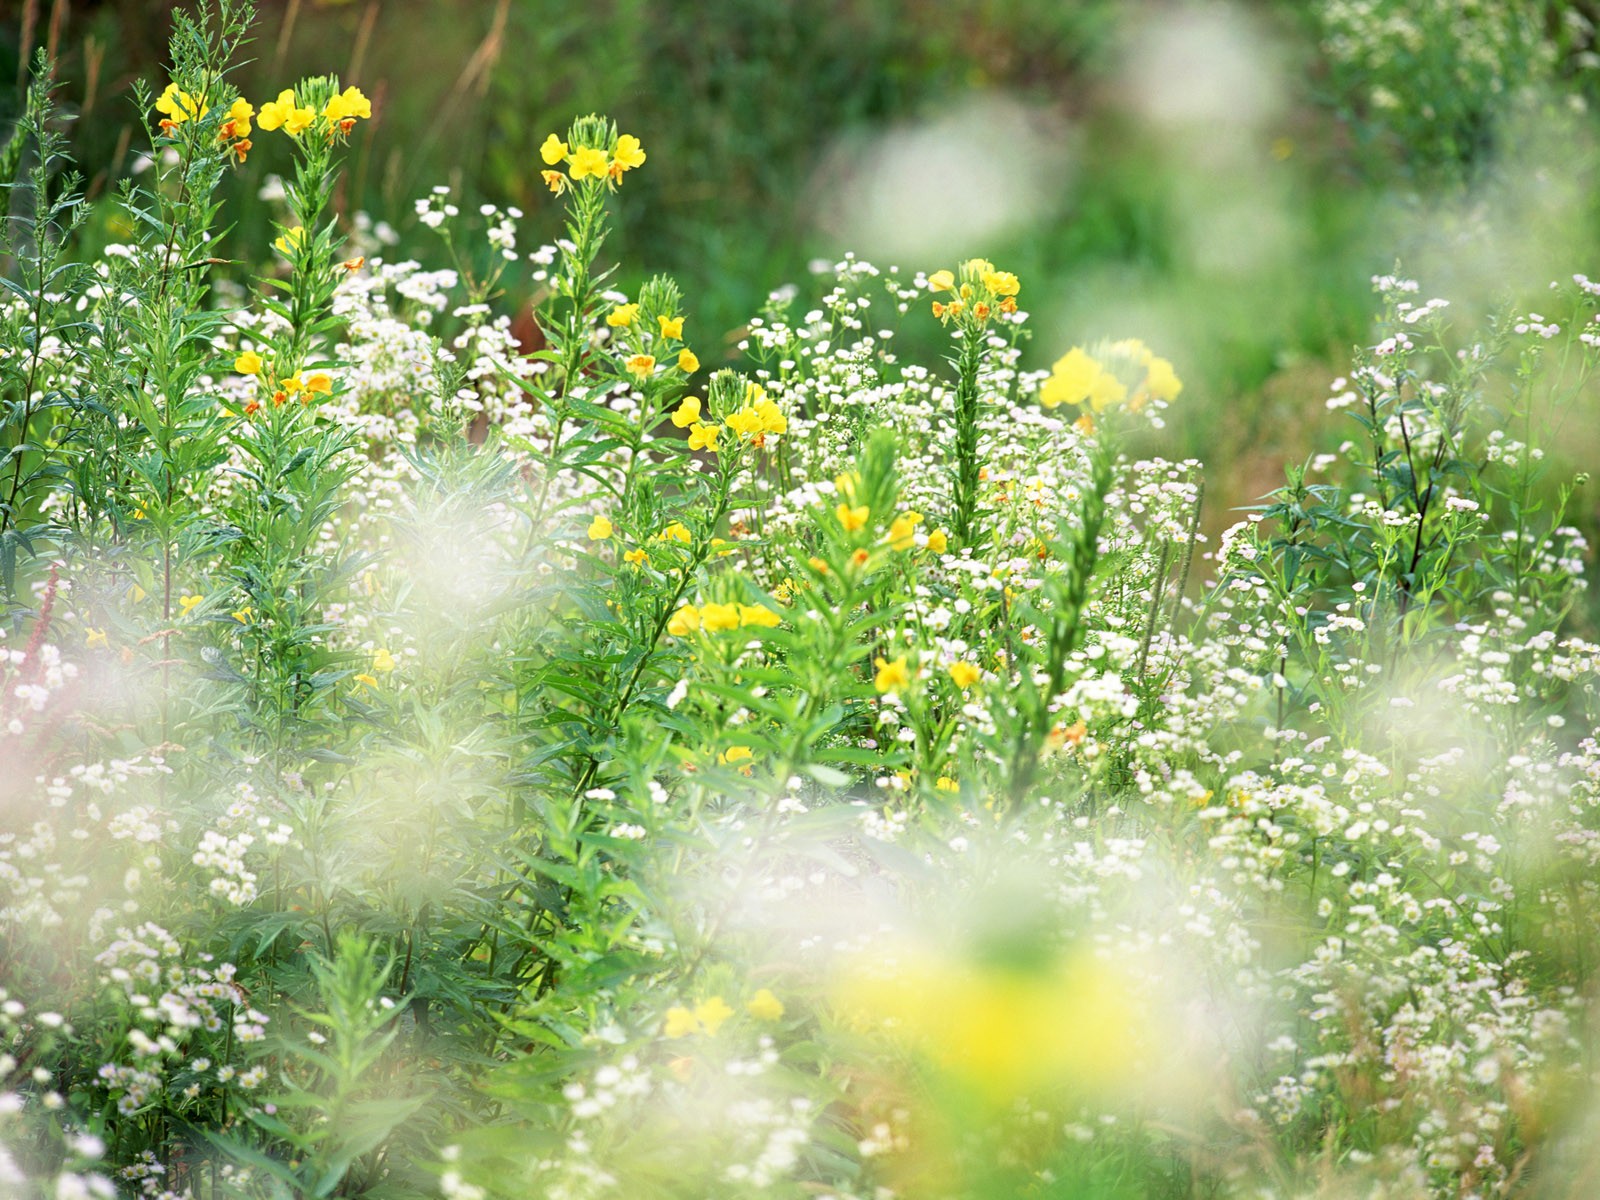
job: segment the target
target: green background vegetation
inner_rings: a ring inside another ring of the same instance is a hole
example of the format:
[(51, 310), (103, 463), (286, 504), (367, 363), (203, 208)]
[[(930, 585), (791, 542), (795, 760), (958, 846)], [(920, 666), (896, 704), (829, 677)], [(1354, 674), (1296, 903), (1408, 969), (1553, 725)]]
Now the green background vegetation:
[[(1403, 5), (1388, 0), (1163, 4), (1086, 0), (840, 0), (721, 0), (692, 6), (613, 0), (578, 5), (542, 0), (289, 0), (265, 7), (241, 85), (258, 103), (306, 72), (337, 72), (372, 95), (377, 118), (357, 138), (341, 207), (391, 221), (401, 240), (388, 254), (443, 264), (437, 240), (414, 219), (412, 200), (446, 182), (466, 212), (483, 200), (522, 207), (525, 249), (558, 233), (557, 207), (538, 179), (537, 144), (580, 112), (606, 111), (642, 139), (651, 161), (622, 194), (614, 247), (629, 291), (657, 270), (680, 279), (708, 369), (772, 288), (848, 251), (913, 272), (980, 253), (1019, 273), (1038, 328), (1030, 362), (1043, 367), (1076, 341), (1140, 335), (1174, 359), (1188, 387), (1167, 451), (1204, 458), (1215, 482), (1208, 528), (1279, 482), (1278, 462), (1304, 456), (1327, 424), (1319, 399), (1368, 329), (1371, 275), (1401, 265), (1432, 293), (1483, 309), (1595, 264), (1594, 3), (1541, 0)], [(105, 197), (137, 155), (130, 82), (158, 76), (173, 5), (147, 0), (71, 4), (29, 0), (0, 34), (0, 61), (15, 114), (28, 47), (52, 47), (91, 197)], [(263, 136), (235, 182), (228, 256), (256, 264), (274, 234), (261, 180), (289, 164), (284, 139)], [(988, 227), (934, 226), (916, 254), (859, 213), (880, 184), (891, 230), (908, 198), (925, 211), (1000, 213)], [(532, 292), (526, 268), (508, 273), (502, 307), (515, 312)], [(925, 354), (939, 335), (934, 322), (909, 320), (904, 334)], [(950, 155), (918, 173), (918, 151), (944, 138)], [(1399, 17), (1419, 35), (1407, 42), (1383, 23)], [(1017, 155), (1048, 159), (1031, 173)]]

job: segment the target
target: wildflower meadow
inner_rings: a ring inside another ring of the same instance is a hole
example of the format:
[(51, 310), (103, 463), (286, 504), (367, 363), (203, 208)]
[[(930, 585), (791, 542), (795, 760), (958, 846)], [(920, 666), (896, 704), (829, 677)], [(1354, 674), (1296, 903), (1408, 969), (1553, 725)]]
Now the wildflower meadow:
[[(617, 259), (631, 191), (676, 164), (631, 123), (573, 112), (517, 167), (545, 199), (537, 213), (432, 184), (405, 215), (427, 240), (408, 258), (350, 201), (350, 162), (384, 104), (362, 79), (286, 72), (268, 92), (240, 92), (256, 14), (245, 0), (175, 8), (165, 76), (134, 84), (143, 165), (90, 203), (42, 52), (0, 162), (6, 188), (0, 305), (0, 1196), (31, 1200), (500, 1200), (1100, 1198), (1582, 1200), (1600, 1194), (1600, 641), (1587, 592), (1596, 505), (1581, 457), (1600, 411), (1600, 264), (1569, 261), (1536, 292), (1479, 312), (1391, 264), (1375, 267), (1360, 344), (1298, 397), (1332, 432), (1241, 509), (1207, 498), (1233, 486), (1181, 451), (1172, 429), (1205, 386), (1156, 337), (1046, 335), (1029, 275), (998, 255), (875, 265), (842, 246), (723, 335), (637, 240)], [(1360, 4), (1323, 5), (1344, 73), (1363, 121), (1406, 103)], [(1482, 131), (1466, 105), (1358, 140), (1363, 154), (1397, 138), (1432, 172)], [(229, 195), (280, 154), (272, 221), (239, 262)], [(1491, 65), (1545, 52), (1508, 35), (1431, 87), (1467, 94)]]

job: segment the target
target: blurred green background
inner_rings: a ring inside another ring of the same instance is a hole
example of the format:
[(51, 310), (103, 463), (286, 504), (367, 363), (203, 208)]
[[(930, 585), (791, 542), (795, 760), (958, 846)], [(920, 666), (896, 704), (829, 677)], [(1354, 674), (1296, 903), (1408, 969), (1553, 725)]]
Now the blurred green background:
[[(621, 190), (614, 243), (623, 288), (665, 270), (684, 283), (697, 351), (714, 367), (770, 290), (847, 251), (911, 273), (981, 254), (1020, 274), (1035, 327), (1030, 364), (1043, 367), (1077, 341), (1138, 335), (1175, 362), (1187, 385), (1163, 453), (1204, 458), (1212, 469), (1209, 527), (1280, 482), (1282, 460), (1300, 458), (1336, 424), (1320, 403), (1374, 309), (1368, 278), (1396, 265), (1471, 314), (1509, 294), (1536, 297), (1555, 277), (1600, 270), (1597, 259), (1595, 30), (1600, 0), (1253, 0), (1131, 3), (1108, 0), (708, 0), (693, 4), (611, 0), (279, 0), (264, 5), (240, 86), (258, 104), (303, 75), (334, 71), (372, 96), (375, 117), (355, 138), (341, 206), (393, 223), (400, 240), (386, 255), (445, 265), (436, 236), (416, 222), (411, 203), (438, 183), (451, 186), (464, 213), (483, 201), (520, 206), (524, 250), (558, 235), (559, 212), (539, 180), (538, 143), (579, 113), (605, 111), (642, 140), (650, 160)], [(91, 197), (103, 199), (139, 157), (130, 81), (159, 82), (172, 5), (151, 0), (22, 0), (0, 30), (1, 120), (15, 115), (28, 51), (51, 48)], [(256, 262), (273, 235), (262, 180), (289, 163), (283, 139), (263, 136), (234, 181), (230, 255)], [(903, 335), (924, 355), (940, 351), (936, 323), (913, 313)], [(502, 307), (516, 311), (531, 287), (527, 262), (507, 273)], [(116, 240), (109, 204), (97, 217), (100, 240)]]

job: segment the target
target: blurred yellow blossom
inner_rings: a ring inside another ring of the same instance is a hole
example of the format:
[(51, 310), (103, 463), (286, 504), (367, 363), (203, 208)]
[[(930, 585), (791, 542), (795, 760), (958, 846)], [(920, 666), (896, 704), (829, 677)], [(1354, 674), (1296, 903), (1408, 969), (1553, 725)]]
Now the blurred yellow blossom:
[(740, 622), (739, 610), (734, 605), (711, 602), (702, 606), (700, 611), (703, 628), (710, 633), (738, 629)]
[(606, 325), (616, 328), (630, 328), (639, 315), (639, 305), (635, 303), (626, 303), (614, 307), (606, 317)]
[(701, 1027), (700, 1021), (689, 1008), (681, 1006), (675, 1006), (668, 1009), (666, 1014), (662, 1032), (665, 1037), (674, 1039), (683, 1037), (699, 1031)]
[(874, 679), (874, 686), (879, 693), (887, 693), (909, 686), (911, 681), (906, 658), (902, 656), (890, 661), (878, 656), (874, 661), (876, 672)]
[(747, 1001), (746, 1010), (756, 1019), (766, 1021), (777, 1021), (784, 1015), (785, 1007), (769, 988), (761, 988)]
[(864, 528), (870, 515), (870, 509), (867, 505), (852, 506), (846, 503), (842, 503), (835, 508), (835, 514), (842, 527), (848, 532), (855, 532)]
[(667, 338), (681, 340), (682, 336), (682, 330), (685, 318), (681, 316), (674, 318), (664, 316), (657, 316), (662, 336)]
[(587, 536), (592, 540), (599, 540), (606, 539), (612, 536), (613, 530), (612, 522), (604, 515), (596, 515), (587, 528)]
[(964, 690), (970, 687), (981, 679), (981, 669), (975, 665), (964, 661), (958, 661), (950, 665), (949, 671), (950, 677), (957, 687)]
[(682, 637), (701, 628), (701, 619), (699, 610), (695, 605), (685, 604), (678, 609), (669, 620), (666, 628), (668, 633), (676, 637)]
[(733, 1010), (718, 996), (713, 996), (695, 1007), (694, 1015), (708, 1035), (715, 1035), (727, 1018), (733, 1015)]
[(236, 358), (234, 364), (234, 370), (241, 375), (253, 376), (258, 375), (263, 365), (263, 359), (254, 351), (247, 350), (240, 353)]
[(692, 374), (699, 369), (700, 363), (696, 355), (690, 350), (686, 348), (680, 351), (677, 360), (678, 369), (686, 374)]

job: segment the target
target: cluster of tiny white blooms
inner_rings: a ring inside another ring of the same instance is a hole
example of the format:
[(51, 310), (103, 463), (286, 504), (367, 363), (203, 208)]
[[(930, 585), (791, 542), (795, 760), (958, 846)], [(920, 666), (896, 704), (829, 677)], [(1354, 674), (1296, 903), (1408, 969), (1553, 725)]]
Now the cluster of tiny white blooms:
[(236, 783), (232, 799), (217, 817), (217, 827), (204, 830), (191, 860), (194, 865), (213, 872), (208, 883), (209, 893), (236, 906), (247, 906), (258, 897), (257, 876), (247, 864), (246, 857), (258, 839), (273, 847), (288, 845), (293, 833), (292, 827), (258, 812), (259, 799), (252, 784), (247, 779)]
[(48, 708), (54, 698), (71, 685), (78, 676), (78, 665), (64, 659), (59, 648), (47, 642), (32, 649), (7, 645), (7, 631), (0, 629), (0, 745), (7, 738), (20, 738), (27, 732), (29, 720), (35, 720)]
[(87, 914), (84, 903), (96, 881), (114, 861), (124, 866), (125, 910), (131, 912), (136, 906), (131, 896), (140, 883), (140, 871), (157, 866), (152, 853), (134, 851), (112, 858), (104, 857), (107, 833), (114, 842), (122, 838), (114, 803), (118, 791), (132, 779), (170, 774), (170, 767), (157, 755), (147, 760), (120, 760), (76, 764), (63, 775), (38, 777), (33, 783), (40, 814), (29, 825), (0, 832), (0, 931), (44, 945), (61, 936), (62, 928), (80, 923)]
[(450, 189), (442, 184), (433, 188), (429, 196), (420, 198), (414, 202), (414, 211), (422, 223), (433, 229), (437, 229), (444, 225), (446, 221), (459, 215), (459, 207), (449, 200)]
[(206, 1090), (238, 1080), (240, 1086), (253, 1087), (264, 1078), (264, 1070), (251, 1070), (240, 1076), (235, 1064), (223, 1061), (213, 1072), (213, 1059), (199, 1052), (206, 1046), (215, 1053), (227, 1046), (246, 1046), (263, 1041), (269, 1017), (252, 1007), (236, 982), (237, 968), (231, 963), (215, 964), (211, 955), (198, 955), (198, 964), (185, 964), (182, 945), (163, 927), (147, 922), (131, 929), (122, 927), (95, 959), (103, 980), (125, 1003), (130, 1061), (104, 1063), (97, 1072), (102, 1085), (115, 1094), (120, 1112), (131, 1113), (163, 1094), (174, 1104), (196, 1101)]
[(1514, 332), (1520, 334), (1531, 334), (1545, 340), (1551, 340), (1562, 332), (1559, 322), (1547, 321), (1541, 314), (1529, 312), (1525, 318), (1514, 323), (1512, 327)]
[(480, 205), (480, 215), (485, 218), (487, 225), (487, 238), (491, 248), (507, 261), (514, 262), (519, 258), (516, 244), (517, 224), (523, 217), (522, 211), (514, 205), (503, 210), (492, 204)]
[[(98, 1168), (107, 1148), (100, 1138), (69, 1125), (64, 1131), (61, 1161), (47, 1174), (28, 1175), (7, 1144), (24, 1145), (33, 1135), (26, 1121), (33, 1110), (57, 1115), (67, 1104), (51, 1070), (41, 1065), (25, 1066), (40, 1048), (39, 1039), (74, 1032), (60, 1014), (47, 1010), (33, 1011), (0, 986), (0, 1193), (9, 1196), (47, 1196), (79, 1200), (116, 1200), (116, 1189)], [(50, 1116), (51, 1122), (60, 1122), (59, 1116)]]

